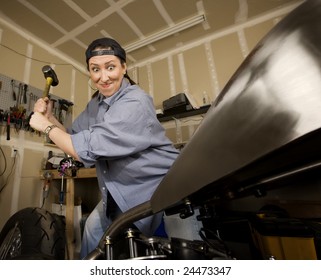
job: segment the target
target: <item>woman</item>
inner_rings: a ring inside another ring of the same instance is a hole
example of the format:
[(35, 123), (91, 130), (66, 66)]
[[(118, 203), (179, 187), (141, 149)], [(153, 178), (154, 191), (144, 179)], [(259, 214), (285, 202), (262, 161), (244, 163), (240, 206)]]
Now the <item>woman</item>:
[[(112, 221), (118, 214), (150, 199), (154, 191), (178, 155), (178, 151), (173, 146), (169, 139), (165, 135), (165, 131), (157, 119), (152, 98), (131, 80), (127, 74), (126, 57), (125, 51), (115, 40), (108, 38), (102, 38), (94, 41), (89, 45), (86, 51), (86, 61), (91, 80), (96, 87), (97, 91), (87, 105), (86, 109), (81, 113), (73, 123), (71, 128), (66, 131), (53, 115), (51, 106), (48, 98), (40, 99), (36, 102), (33, 115), (29, 124), (35, 129), (43, 132), (63, 151), (88, 167), (95, 165), (97, 170), (97, 177), (103, 200), (96, 207), (87, 219), (82, 240), (81, 259), (94, 249), (95, 249), (103, 234)], [(135, 223), (136, 227), (143, 233), (148, 236), (152, 235), (159, 225), (161, 220), (161, 214), (149, 217)]]

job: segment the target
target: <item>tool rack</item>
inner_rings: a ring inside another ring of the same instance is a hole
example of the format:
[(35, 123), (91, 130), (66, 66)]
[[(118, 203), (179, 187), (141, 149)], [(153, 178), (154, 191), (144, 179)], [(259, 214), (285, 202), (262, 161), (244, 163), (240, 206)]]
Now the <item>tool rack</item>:
[[(7, 127), (7, 140), (10, 140), (10, 132), (9, 128), (15, 128), (18, 133), (21, 129), (32, 133), (36, 133), (40, 136), (41, 134), (32, 129), (29, 124), (29, 119), (32, 113), (35, 102), (43, 96), (43, 90), (31, 86), (23, 83), (22, 82), (0, 74), (0, 125)], [(67, 100), (61, 99), (58, 97), (50, 94), (50, 98), (55, 103), (53, 108), (57, 119), (66, 126), (71, 123), (72, 114), (70, 109), (72, 108), (73, 103)]]

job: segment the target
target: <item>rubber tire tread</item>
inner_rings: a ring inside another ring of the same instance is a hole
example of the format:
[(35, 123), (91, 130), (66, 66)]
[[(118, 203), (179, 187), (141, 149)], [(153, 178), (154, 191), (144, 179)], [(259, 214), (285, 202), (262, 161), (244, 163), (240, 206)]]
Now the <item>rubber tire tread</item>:
[(15, 225), (18, 220), (18, 226), (21, 232), (21, 255), (16, 257), (15, 259), (42, 259), (61, 260), (65, 259), (65, 248), (66, 244), (65, 229), (65, 218), (56, 214), (53, 214), (42, 208), (35, 208), (29, 207), (21, 210), (11, 216), (4, 226), (0, 234), (0, 244), (1, 244), (9, 232)]

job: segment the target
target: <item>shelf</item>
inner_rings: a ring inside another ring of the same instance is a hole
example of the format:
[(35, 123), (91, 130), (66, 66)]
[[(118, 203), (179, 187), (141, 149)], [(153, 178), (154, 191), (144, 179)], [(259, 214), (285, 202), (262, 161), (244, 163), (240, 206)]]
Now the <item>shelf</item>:
[[(96, 168), (80, 168), (77, 172), (76, 176), (74, 177), (66, 177), (66, 179), (71, 178), (77, 179), (78, 178), (95, 178), (96, 176)], [(40, 173), (40, 177), (41, 179), (45, 179), (45, 175), (46, 173), (50, 173), (51, 177), (50, 179), (61, 179), (61, 177), (57, 169), (54, 169), (50, 170), (41, 170)]]
[(192, 116), (197, 115), (204, 114), (207, 112), (211, 105), (204, 105), (198, 109), (182, 112), (175, 114), (168, 115), (164, 114), (163, 116), (159, 116), (158, 119), (160, 122), (164, 122), (173, 120), (174, 119), (178, 119)]

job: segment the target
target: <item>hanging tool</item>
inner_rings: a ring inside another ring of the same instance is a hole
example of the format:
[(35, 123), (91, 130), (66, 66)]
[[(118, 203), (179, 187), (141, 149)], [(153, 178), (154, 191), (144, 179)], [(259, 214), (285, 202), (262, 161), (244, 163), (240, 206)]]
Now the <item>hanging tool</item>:
[(62, 208), (64, 200), (64, 176), (62, 175), (61, 187), (60, 191), (59, 198), (60, 207), (61, 215), (63, 214), (62, 212)]
[(20, 97), (20, 84), (18, 87), (18, 92), (16, 96), (16, 103), (15, 107), (18, 108), (19, 107)]
[(31, 91), (29, 94), (28, 110), (29, 113), (31, 110), (32, 102), (33, 98), (33, 94)]
[(52, 105), (52, 107), (53, 115), (58, 119), (57, 109), (56, 104), (57, 100), (55, 99), (50, 99), (50, 101)]
[(15, 87), (15, 81), (13, 80), (11, 80), (12, 94), (13, 99), (15, 102), (17, 98), (16, 95), (14, 87)]
[(20, 83), (19, 82), (18, 93), (16, 100), (16, 107), (17, 111), (22, 102), (23, 89), (23, 85), (24, 84)]
[(23, 86), (23, 104), (27, 104), (27, 94), (28, 86), (29, 85), (25, 84)]
[(7, 136), (6, 140), (10, 140), (10, 112), (8, 112), (7, 119), (7, 123), (6, 130)]
[(46, 79), (45, 89), (44, 90), (43, 94), (43, 98), (48, 96), (49, 95), (50, 87), (53, 86), (57, 86), (59, 82), (59, 81), (56, 74), (52, 68), (48, 65), (44, 65), (46, 66), (43, 66), (42, 71)]
[(21, 104), (18, 109), (14, 107), (9, 109), (12, 109), (12, 117), (11, 122), (15, 123), (14, 124), (14, 126), (17, 132), (19, 132), (19, 131), (22, 127), (23, 122), (24, 122), (26, 110)]
[[(74, 104), (71, 102), (67, 100), (63, 99), (59, 99), (58, 102), (59, 105), (58, 110), (58, 119), (63, 125), (65, 121), (65, 118), (70, 111), (71, 108)], [(64, 117), (63, 111), (65, 111), (65, 115)]]
[(18, 109), (21, 105), (22, 103), (23, 105), (23, 83), (20, 83), (19, 86), (19, 104)]

